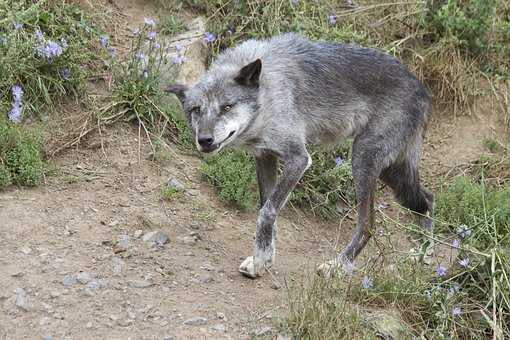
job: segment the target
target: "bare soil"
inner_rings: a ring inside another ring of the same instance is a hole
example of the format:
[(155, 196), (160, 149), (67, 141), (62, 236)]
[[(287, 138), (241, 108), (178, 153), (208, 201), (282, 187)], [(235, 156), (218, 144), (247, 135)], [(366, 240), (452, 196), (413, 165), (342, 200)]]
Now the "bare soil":
[[(119, 124), (101, 135), (90, 136), (89, 142), (66, 152), (53, 161), (56, 173), (46, 178), (46, 184), (34, 189), (12, 188), (0, 194), (0, 339), (144, 339), (248, 339), (266, 326), (273, 328), (266, 338), (276, 337), (275, 318), (285, 312), (285, 284), (301, 278), (347, 243), (353, 230), (352, 216), (341, 221), (324, 222), (288, 207), (280, 217), (276, 264), (271, 272), (256, 280), (247, 279), (237, 272), (238, 265), (250, 254), (257, 212), (241, 213), (234, 208), (219, 202), (213, 190), (201, 181), (198, 157), (180, 152), (177, 148), (169, 151), (169, 160), (162, 163), (149, 160), (150, 147), (132, 126)], [(492, 133), (490, 126), (474, 116), (456, 119), (434, 118), (426, 141), (423, 163), (425, 182), (436, 186), (438, 176), (457, 164), (476, 159), (483, 150), (481, 140)], [(143, 1), (115, 1), (127, 22), (141, 22), (154, 8)], [(161, 198), (161, 188), (173, 177), (185, 185), (185, 193), (168, 202)], [(160, 247), (153, 247), (142, 239), (145, 233), (158, 229), (169, 235), (169, 242)], [(356, 263), (359, 267), (380, 253), (376, 236)], [(393, 230), (396, 246), (407, 252), (412, 245), (404, 231)], [(377, 203), (391, 203), (391, 195), (385, 191)], [(186, 320), (199, 317), (208, 319), (196, 321), (199, 325), (188, 325)], [(386, 211), (395, 216), (399, 215), (394, 203)], [(68, 277), (80, 274), (81, 281), (68, 283)], [(20, 287), (27, 294), (20, 297)]]

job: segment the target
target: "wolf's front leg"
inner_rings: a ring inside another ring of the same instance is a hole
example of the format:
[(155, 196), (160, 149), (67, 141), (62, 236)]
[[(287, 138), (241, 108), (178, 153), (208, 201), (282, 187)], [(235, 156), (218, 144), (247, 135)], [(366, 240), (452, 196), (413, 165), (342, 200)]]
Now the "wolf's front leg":
[(239, 271), (244, 275), (253, 278), (260, 276), (264, 270), (273, 264), (275, 252), (276, 226), (276, 221), (279, 211), (285, 204), (290, 194), (295, 186), (306, 170), (311, 164), (311, 159), (303, 145), (288, 148), (295, 152), (291, 154), (285, 154), (283, 158), (284, 166), (280, 179), (273, 190), (268, 190), (270, 185), (264, 186), (264, 177), (269, 178), (266, 183), (271, 183), (271, 179), (276, 177), (277, 164), (275, 161), (271, 167), (271, 171), (274, 176), (266, 177), (267, 173), (263, 169), (262, 164), (268, 165), (257, 158), (257, 171), (261, 195), (261, 203), (263, 202), (257, 221), (257, 227), (253, 255), (247, 258), (239, 267)]

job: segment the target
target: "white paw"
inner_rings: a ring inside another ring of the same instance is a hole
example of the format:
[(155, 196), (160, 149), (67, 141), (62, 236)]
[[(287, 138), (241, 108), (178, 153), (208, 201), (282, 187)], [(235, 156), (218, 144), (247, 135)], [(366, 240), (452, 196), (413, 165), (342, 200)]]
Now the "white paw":
[(246, 276), (250, 278), (256, 278), (262, 275), (263, 271), (271, 266), (271, 262), (267, 261), (257, 257), (249, 256), (242, 263), (239, 267), (239, 272)]
[(346, 259), (342, 259), (336, 258), (337, 259), (330, 260), (320, 265), (317, 269), (318, 274), (323, 276), (328, 280), (335, 276), (348, 275), (352, 274), (354, 270), (354, 264), (350, 261)]

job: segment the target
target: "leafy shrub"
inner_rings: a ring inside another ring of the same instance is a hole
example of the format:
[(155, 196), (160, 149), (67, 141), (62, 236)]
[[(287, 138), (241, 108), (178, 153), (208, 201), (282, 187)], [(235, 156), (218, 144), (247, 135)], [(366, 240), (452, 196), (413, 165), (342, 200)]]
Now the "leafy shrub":
[(226, 151), (215, 157), (206, 158), (202, 164), (201, 171), (207, 181), (217, 188), (219, 196), (222, 201), (234, 204), (242, 209), (250, 209), (255, 206), (256, 198), (256, 173), (254, 161), (247, 153), (240, 151)]
[(24, 101), (22, 107), (22, 117), (26, 117), (30, 112), (42, 114), (53, 108), (56, 99), (73, 95), (81, 101), (82, 96), (77, 95), (83, 88), (86, 78), (89, 74), (93, 64), (97, 59), (96, 47), (98, 34), (94, 28), (90, 25), (87, 17), (77, 6), (61, 2), (33, 1), (13, 1), (0, 0), (0, 59), (0, 101), (5, 105), (11, 102), (11, 88), (15, 85), (20, 85), (24, 93)]
[(0, 190), (12, 183), (27, 186), (34, 186), (40, 183), (44, 174), (44, 164), (40, 138), (37, 137), (34, 133), (8, 122), (4, 119), (0, 117)]

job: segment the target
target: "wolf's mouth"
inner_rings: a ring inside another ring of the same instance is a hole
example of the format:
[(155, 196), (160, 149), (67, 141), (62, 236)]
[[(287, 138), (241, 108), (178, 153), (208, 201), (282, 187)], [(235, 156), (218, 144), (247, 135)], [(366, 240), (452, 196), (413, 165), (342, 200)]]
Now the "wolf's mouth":
[(228, 140), (235, 134), (236, 130), (232, 131), (231, 131), (227, 137), (222, 141), (216, 144), (210, 145), (212, 146), (205, 148), (203, 147), (202, 146), (201, 151), (207, 153), (211, 153), (215, 151), (217, 152), (226, 141)]

